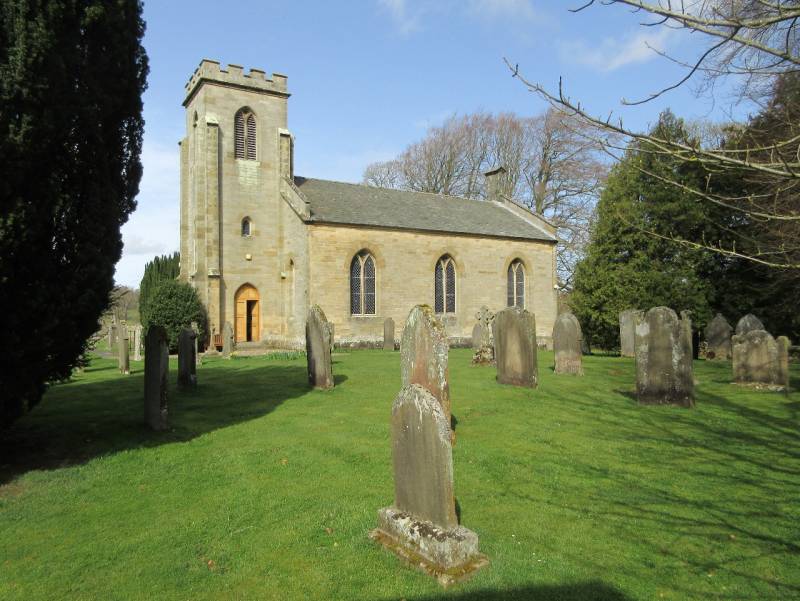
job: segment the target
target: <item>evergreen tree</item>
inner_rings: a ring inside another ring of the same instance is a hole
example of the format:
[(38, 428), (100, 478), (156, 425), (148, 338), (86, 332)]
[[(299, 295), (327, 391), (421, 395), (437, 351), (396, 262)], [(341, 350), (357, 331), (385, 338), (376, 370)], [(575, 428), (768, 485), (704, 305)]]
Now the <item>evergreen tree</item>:
[(152, 290), (147, 312), (142, 321), (145, 331), (152, 325), (162, 326), (166, 331), (171, 352), (177, 352), (179, 336), (182, 329), (189, 328), (192, 322), (197, 322), (199, 330), (199, 340), (204, 340), (207, 330), (207, 317), (203, 306), (196, 291), (191, 285), (173, 279), (163, 280)]
[[(678, 161), (646, 145), (632, 145), (621, 162), (613, 168), (597, 207), (597, 218), (586, 257), (577, 267), (571, 304), (591, 344), (611, 350), (619, 347), (618, 316), (620, 311), (630, 308), (648, 309), (662, 304), (677, 311), (690, 310), (695, 327), (703, 327), (711, 314), (710, 302), (714, 292), (707, 276), (716, 269), (718, 258), (675, 242), (671, 238), (699, 239), (719, 236), (718, 222), (726, 216), (714, 214), (721, 211), (697, 200), (694, 196), (662, 181), (660, 177), (678, 178), (688, 184), (697, 185), (703, 176), (701, 168)], [(692, 142), (683, 122), (668, 111), (662, 114), (652, 134)]]
[(134, 207), (142, 170), (140, 159), (143, 129), (141, 96), (146, 86), (147, 58), (141, 43), (144, 30), (140, 0), (4, 0), (0, 6), (0, 291), (0, 313), (3, 317), (0, 339), (4, 359), (0, 363), (0, 425), (6, 425), (40, 400), (47, 382), (68, 377), (80, 358), (103, 310), (108, 306), (115, 265), (122, 251), (120, 228)]
[(148, 312), (149, 302), (153, 293), (160, 284), (165, 281), (175, 280), (179, 276), (180, 268), (180, 256), (178, 252), (169, 255), (157, 256), (145, 265), (143, 277), (140, 284), (139, 295), (139, 309), (141, 322), (145, 326)]

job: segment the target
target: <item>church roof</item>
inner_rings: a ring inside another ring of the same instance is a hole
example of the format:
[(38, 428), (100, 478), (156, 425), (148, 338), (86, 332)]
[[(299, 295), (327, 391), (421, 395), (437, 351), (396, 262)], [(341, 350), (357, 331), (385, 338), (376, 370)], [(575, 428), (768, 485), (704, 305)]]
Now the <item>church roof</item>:
[(299, 177), (294, 177), (295, 184), (310, 203), (310, 222), (358, 225), (514, 238), (555, 242), (557, 238), (534, 223), (536, 218), (532, 214), (530, 222), (502, 203), (429, 193), (382, 188), (365, 185)]

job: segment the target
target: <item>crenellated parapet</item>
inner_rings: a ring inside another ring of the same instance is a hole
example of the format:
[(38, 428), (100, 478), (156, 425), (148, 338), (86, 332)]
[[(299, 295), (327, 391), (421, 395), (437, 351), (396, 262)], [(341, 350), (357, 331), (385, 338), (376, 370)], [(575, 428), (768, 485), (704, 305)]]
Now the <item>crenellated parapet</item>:
[(183, 105), (187, 106), (198, 89), (205, 83), (254, 91), (288, 98), (290, 94), (287, 90), (287, 76), (274, 72), (269, 79), (265, 71), (253, 68), (246, 74), (242, 66), (230, 64), (224, 69), (218, 61), (203, 59), (186, 84), (186, 95)]

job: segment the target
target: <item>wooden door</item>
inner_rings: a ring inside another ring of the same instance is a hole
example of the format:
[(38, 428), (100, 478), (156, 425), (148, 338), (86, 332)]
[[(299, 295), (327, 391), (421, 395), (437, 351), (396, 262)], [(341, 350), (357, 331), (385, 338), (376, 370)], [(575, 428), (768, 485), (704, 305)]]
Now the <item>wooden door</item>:
[[(259, 312), (259, 294), (255, 287), (249, 284), (245, 284), (237, 290), (235, 297), (235, 338), (237, 342), (244, 342), (249, 340), (256, 341), (259, 339), (260, 327)], [(248, 321), (251, 327), (248, 333)]]

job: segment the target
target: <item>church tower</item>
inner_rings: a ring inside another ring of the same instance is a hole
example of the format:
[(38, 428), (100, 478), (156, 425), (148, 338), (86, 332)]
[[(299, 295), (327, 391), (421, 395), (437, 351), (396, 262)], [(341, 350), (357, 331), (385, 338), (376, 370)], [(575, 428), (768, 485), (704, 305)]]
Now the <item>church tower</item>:
[(271, 336), (278, 338), (296, 334), (285, 330), (293, 320), (295, 281), (287, 282), (287, 262), (295, 263), (287, 254), (284, 204), (281, 200), (281, 187), (292, 177), (293, 141), (287, 127), (287, 78), (279, 73), (268, 79), (264, 71), (252, 69), (246, 74), (240, 66), (230, 64), (225, 70), (217, 61), (203, 60), (186, 85), (186, 136), (180, 143), (181, 179), (181, 279), (194, 286), (207, 309), (210, 334), (220, 334), (226, 321), (232, 322), (237, 342), (260, 342)]

